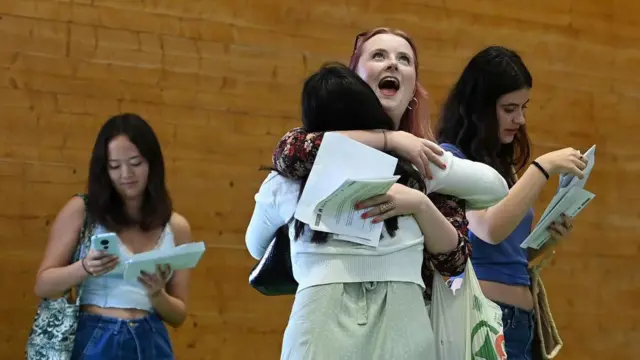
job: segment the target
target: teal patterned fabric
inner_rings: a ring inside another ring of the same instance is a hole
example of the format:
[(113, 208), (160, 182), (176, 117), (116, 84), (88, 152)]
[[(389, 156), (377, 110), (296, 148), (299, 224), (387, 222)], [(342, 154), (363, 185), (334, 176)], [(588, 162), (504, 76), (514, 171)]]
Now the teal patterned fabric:
[[(26, 360), (70, 360), (76, 332), (79, 308), (80, 286), (78, 287), (76, 303), (69, 303), (68, 300), (72, 289), (67, 290), (62, 297), (55, 299), (42, 299), (39, 304), (27, 343), (26, 350)], [(72, 262), (76, 262), (85, 256), (89, 249), (91, 228), (86, 211), (78, 243), (74, 253)], [(86, 210), (87, 200), (87, 194), (75, 194), (84, 200)]]

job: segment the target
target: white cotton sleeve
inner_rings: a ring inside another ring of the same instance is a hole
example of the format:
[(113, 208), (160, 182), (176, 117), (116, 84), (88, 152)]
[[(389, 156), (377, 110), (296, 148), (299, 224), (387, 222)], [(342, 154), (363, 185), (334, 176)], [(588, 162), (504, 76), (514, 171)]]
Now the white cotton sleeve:
[(428, 193), (434, 192), (442, 194), (455, 196), (466, 201), (468, 210), (474, 210), (485, 209), (494, 205), (500, 201), (508, 195), (509, 189), (505, 179), (493, 168), (485, 164), (457, 157), (452, 153), (444, 150), (444, 154), (440, 158), (446, 165), (446, 169), (441, 169), (431, 163), (430, 168), (433, 175), (433, 180), (426, 180)]
[(265, 179), (258, 192), (254, 197), (256, 202), (252, 216), (246, 232), (245, 239), (246, 247), (253, 258), (259, 259), (263, 256), (267, 248), (274, 238), (276, 231), (291, 220), (297, 203), (296, 191), (299, 191), (299, 185), (293, 180), (287, 179), (273, 172)]

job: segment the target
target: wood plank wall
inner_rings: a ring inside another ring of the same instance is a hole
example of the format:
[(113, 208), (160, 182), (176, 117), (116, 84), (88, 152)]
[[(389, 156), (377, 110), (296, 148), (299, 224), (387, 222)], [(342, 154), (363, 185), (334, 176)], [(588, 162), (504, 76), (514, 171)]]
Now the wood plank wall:
[[(171, 334), (179, 359), (276, 359), (292, 298), (264, 298), (247, 285), (247, 274), (253, 263), (244, 246), (243, 237), (253, 206), (253, 196), (265, 174), (256, 170), (269, 162), (271, 151), (283, 132), (298, 124), (300, 86), (304, 76), (326, 60), (348, 60), (356, 32), (376, 26), (400, 27), (411, 34), (418, 44), (421, 63), (420, 75), (436, 108), (470, 56), (485, 45), (500, 44), (518, 49), (533, 72), (535, 85), (528, 118), (536, 154), (570, 145), (585, 150), (594, 143), (598, 145), (597, 167), (588, 186), (598, 196), (576, 222), (574, 234), (564, 243), (544, 277), (566, 347), (558, 359), (631, 359), (640, 351), (639, 271), (640, 197), (637, 188), (640, 171), (638, 139), (640, 104), (640, 3), (634, 0), (598, 1), (400, 0), (326, 0), (320, 1), (262, 0), (172, 1), (150, 0), (0, 0), (0, 154), (0, 242), (5, 250), (0, 255), (0, 287), (6, 292), (0, 304), (0, 351), (9, 359), (20, 359), (36, 304), (32, 286), (52, 219), (70, 195), (84, 189), (90, 151), (99, 127), (111, 113), (137, 111), (151, 122), (161, 139), (166, 156), (170, 188), (178, 210), (191, 221), (195, 239), (205, 240), (209, 247), (201, 266), (193, 274), (188, 324)], [(536, 209), (540, 214), (556, 186), (550, 183)]]

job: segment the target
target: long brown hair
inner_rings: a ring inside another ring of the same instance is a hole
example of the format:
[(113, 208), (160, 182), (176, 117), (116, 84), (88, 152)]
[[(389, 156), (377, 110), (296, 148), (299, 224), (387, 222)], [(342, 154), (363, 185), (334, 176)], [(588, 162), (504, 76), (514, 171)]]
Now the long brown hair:
[[(143, 231), (147, 231), (164, 226), (169, 222), (173, 211), (172, 202), (165, 181), (165, 165), (160, 144), (155, 133), (149, 124), (140, 115), (129, 113), (123, 113), (111, 117), (103, 125), (98, 134), (91, 157), (89, 165), (88, 188), (88, 206), (87, 210), (92, 220), (104, 226), (110, 231), (116, 232), (128, 227), (139, 226)], [(145, 189), (140, 210), (140, 219), (134, 219), (126, 213), (123, 197), (118, 193), (108, 173), (108, 147), (111, 141), (121, 135), (126, 136), (130, 142), (134, 144), (149, 166), (147, 185)]]
[(524, 89), (531, 89), (533, 85), (532, 75), (519, 55), (513, 50), (500, 46), (489, 46), (472, 57), (464, 69), (460, 77), (451, 90), (441, 110), (437, 129), (438, 141), (456, 146), (468, 159), (490, 165), (502, 175), (511, 187), (515, 184), (514, 175), (528, 164), (531, 153), (530, 142), (525, 125), (520, 126), (512, 142), (508, 144), (501, 144), (499, 136), (499, 122), (496, 107), (498, 99), (505, 94)]
[(405, 40), (413, 50), (415, 59), (414, 64), (416, 75), (416, 80), (414, 98), (410, 103), (410, 105), (404, 112), (399, 125), (399, 130), (408, 132), (418, 137), (433, 141), (435, 141), (435, 137), (430, 127), (429, 111), (428, 106), (428, 93), (418, 81), (418, 71), (419, 67), (418, 56), (415, 44), (409, 35), (402, 31), (395, 29), (380, 27), (358, 34), (355, 39), (353, 52), (349, 64), (349, 68), (355, 71), (361, 57), (363, 45), (370, 39), (375, 36), (381, 34), (389, 34), (397, 36)]

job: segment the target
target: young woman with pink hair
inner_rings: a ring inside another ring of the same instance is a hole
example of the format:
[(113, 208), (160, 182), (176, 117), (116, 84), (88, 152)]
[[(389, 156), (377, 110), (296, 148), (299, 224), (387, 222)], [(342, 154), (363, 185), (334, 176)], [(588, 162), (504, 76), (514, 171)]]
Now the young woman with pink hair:
[[(383, 220), (399, 215), (397, 232), (392, 236), (384, 232), (377, 249), (338, 240), (330, 236), (326, 243), (317, 244), (302, 237), (291, 242), (294, 277), (300, 283), (283, 342), (281, 359), (426, 359), (435, 357), (433, 336), (425, 302), (430, 299), (434, 270), (447, 276), (461, 274), (472, 251), (466, 235), (465, 201), (432, 192), (428, 195), (409, 186), (397, 184), (385, 195), (364, 201), (357, 207), (368, 208), (367, 216)], [(402, 31), (380, 28), (358, 35), (349, 67), (359, 75), (374, 92), (384, 110), (392, 120), (395, 130), (338, 131), (346, 136), (383, 151), (391, 152), (412, 163), (429, 180), (432, 173), (437, 174), (445, 165), (441, 159), (444, 153), (434, 142), (428, 123), (425, 92), (417, 78), (418, 61), (414, 42)], [(258, 242), (249, 235), (261, 233), (262, 240), (269, 241), (268, 231), (254, 231), (269, 209), (284, 203), (292, 203), (287, 213), (272, 211), (270, 220), (293, 224), (291, 209), (295, 208), (300, 180), (308, 176), (323, 137), (323, 133), (308, 133), (298, 127), (284, 136), (274, 155), (274, 166), (281, 174), (268, 176), (256, 197), (256, 209), (247, 233), (247, 246)], [(253, 251), (252, 255), (260, 257), (259, 251)]]

